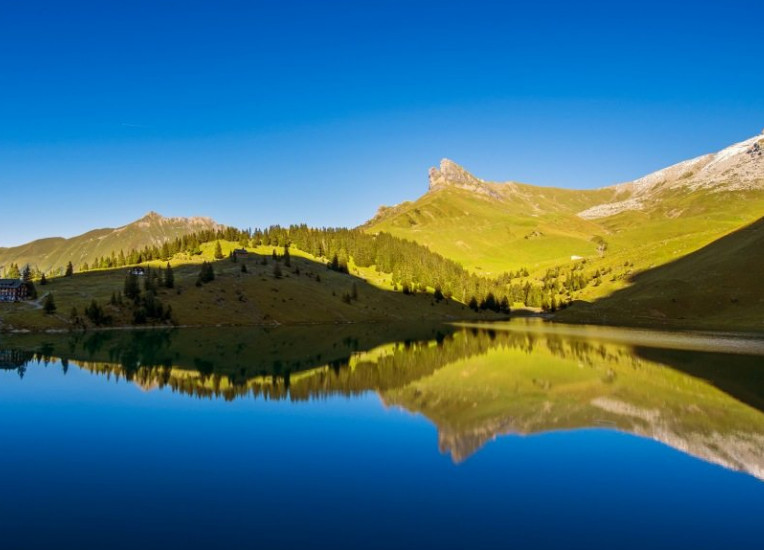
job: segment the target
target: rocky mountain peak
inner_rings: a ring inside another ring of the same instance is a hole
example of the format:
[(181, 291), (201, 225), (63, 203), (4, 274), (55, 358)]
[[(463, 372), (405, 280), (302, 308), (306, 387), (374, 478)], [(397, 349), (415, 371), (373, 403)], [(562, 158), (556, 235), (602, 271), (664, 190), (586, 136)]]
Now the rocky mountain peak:
[(474, 176), (462, 167), (450, 159), (442, 159), (440, 163), (440, 169), (434, 167), (429, 170), (430, 189), (440, 186), (447, 185), (451, 185), (464, 188), (473, 188), (486, 182)]
[(137, 221), (158, 221), (166, 218), (153, 210), (148, 212), (139, 220)]
[(212, 219), (208, 217), (166, 217), (154, 211), (150, 211), (139, 219), (116, 230), (123, 230), (132, 227), (138, 227), (145, 228), (159, 226), (187, 226), (189, 230), (206, 229), (219, 229), (224, 227), (217, 223)]

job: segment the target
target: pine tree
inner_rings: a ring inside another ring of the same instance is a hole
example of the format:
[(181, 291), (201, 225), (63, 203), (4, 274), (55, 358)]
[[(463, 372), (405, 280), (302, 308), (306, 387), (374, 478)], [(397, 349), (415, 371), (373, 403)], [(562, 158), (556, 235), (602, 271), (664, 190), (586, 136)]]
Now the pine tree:
[(216, 259), (220, 259), (224, 258), (221, 246), (219, 241), (216, 241), (216, 244), (214, 252), (214, 258)]
[(140, 289), (137, 276), (130, 270), (127, 275), (125, 279), (123, 291), (124, 296), (129, 299), (134, 300), (136, 303), (140, 295)]
[(144, 290), (148, 293), (155, 293), (156, 289), (155, 285), (156, 281), (154, 277), (156, 273), (152, 271), (151, 268), (147, 268), (145, 272), (144, 279)]
[(27, 290), (27, 296), (28, 298), (33, 300), (37, 299), (38, 295), (36, 288), (33, 282), (31, 280), (23, 283)]
[(54, 313), (57, 310), (53, 295), (52, 293), (48, 293), (44, 300), (43, 307), (44, 313), (49, 315)]
[(105, 315), (102, 307), (93, 299), (90, 304), (85, 310), (85, 314), (91, 321), (94, 325), (99, 326), (103, 324), (109, 324), (110, 318)]
[(168, 262), (165, 269), (164, 278), (164, 286), (169, 289), (174, 288), (174, 273), (172, 268), (169, 262)]
[(283, 254), (284, 264), (287, 268), (291, 266), (291, 259), (289, 251), (289, 245), (284, 245), (284, 252)]
[(493, 293), (489, 292), (486, 297), (482, 302), (480, 306), (480, 309), (492, 311), (499, 311), (499, 305)]
[(23, 268), (21, 275), (22, 280), (26, 282), (30, 281), (31, 279), (31, 270), (28, 264)]
[(47, 279), (44, 273), (41, 276), (40, 281), (40, 285), (42, 286), (47, 285)]
[(436, 287), (433, 295), (434, 299), (438, 302), (442, 301), (444, 297), (442, 291), (440, 287)]
[(69, 261), (66, 267), (65, 274), (66, 277), (70, 277), (72, 276), (74, 271), (73, 266), (71, 261)]
[(204, 261), (202, 264), (198, 278), (197, 282), (197, 286), (201, 286), (201, 284), (207, 283), (213, 281), (215, 278), (215, 274), (212, 265), (208, 262)]

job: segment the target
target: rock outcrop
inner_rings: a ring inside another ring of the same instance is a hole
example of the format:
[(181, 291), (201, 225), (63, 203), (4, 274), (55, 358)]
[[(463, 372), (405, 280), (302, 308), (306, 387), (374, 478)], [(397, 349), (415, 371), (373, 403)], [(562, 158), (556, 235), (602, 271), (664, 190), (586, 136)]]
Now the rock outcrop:
[(442, 159), (440, 165), (440, 169), (433, 167), (429, 169), (429, 190), (432, 191), (447, 187), (454, 187), (495, 198), (500, 198), (501, 195), (495, 190), (491, 188), (491, 184), (473, 175), (456, 163), (448, 159)]

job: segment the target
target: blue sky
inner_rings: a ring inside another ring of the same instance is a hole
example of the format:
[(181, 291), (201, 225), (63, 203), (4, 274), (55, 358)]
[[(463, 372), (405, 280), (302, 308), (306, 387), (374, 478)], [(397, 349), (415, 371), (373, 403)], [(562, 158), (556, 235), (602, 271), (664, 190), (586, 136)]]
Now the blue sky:
[(427, 189), (427, 168), (449, 157), (482, 178), (579, 188), (594, 187), (632, 179), (668, 164), (720, 148), (758, 133), (764, 126), (764, 59), (761, 46), (763, 3), (751, 1), (703, 2), (489, 2), (259, 1), (46, 2), (0, 2), (0, 186), (20, 189), (23, 203), (0, 198), (0, 247), (51, 235), (70, 236), (92, 228), (125, 224), (152, 209), (166, 215), (206, 215), (239, 228), (304, 222), (314, 225), (357, 225), (372, 215), (378, 206), (415, 198)]

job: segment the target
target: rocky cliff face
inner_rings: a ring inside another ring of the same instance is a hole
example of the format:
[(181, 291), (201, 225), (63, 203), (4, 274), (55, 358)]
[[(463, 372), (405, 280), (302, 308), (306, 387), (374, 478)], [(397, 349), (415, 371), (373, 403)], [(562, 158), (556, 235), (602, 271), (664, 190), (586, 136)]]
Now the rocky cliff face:
[(433, 167), (429, 170), (430, 189), (443, 185), (452, 185), (472, 189), (479, 189), (481, 185), (485, 182), (466, 171), (463, 167), (448, 159), (442, 159), (440, 165), (440, 169)]
[(474, 176), (458, 164), (448, 159), (442, 159), (440, 165), (440, 169), (433, 167), (429, 169), (429, 190), (432, 191), (447, 187), (454, 187), (464, 189), (476, 193), (496, 198), (500, 198), (500, 194), (490, 187), (491, 185), (483, 180)]
[(146, 215), (132, 223), (114, 230), (117, 231), (122, 230), (132, 227), (130, 226), (145, 228), (156, 226), (184, 226), (190, 228), (198, 228), (199, 230), (210, 229), (221, 229), (225, 227), (208, 217), (165, 217), (155, 211), (149, 211)]

